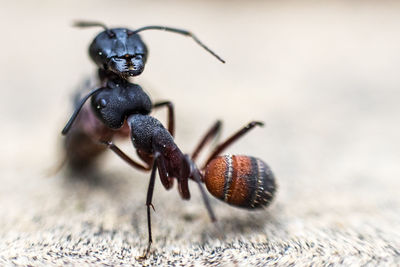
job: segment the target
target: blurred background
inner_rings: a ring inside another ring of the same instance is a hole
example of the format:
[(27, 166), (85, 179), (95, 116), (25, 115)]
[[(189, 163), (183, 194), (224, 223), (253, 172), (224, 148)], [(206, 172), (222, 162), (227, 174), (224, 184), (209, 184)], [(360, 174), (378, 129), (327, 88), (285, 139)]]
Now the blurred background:
[[(399, 100), (400, 96), (400, 3), (396, 1), (216, 1), (43, 1), (1, 1), (0, 20), (2, 31), (0, 46), (0, 80), (2, 96), (0, 100), (1, 139), (0, 172), (0, 263), (95, 263), (94, 256), (103, 263), (128, 263), (145, 248), (147, 240), (144, 202), (149, 174), (133, 170), (109, 152), (99, 166), (101, 181), (95, 183), (72, 178), (64, 171), (50, 178), (44, 174), (62, 158), (62, 137), (60, 132), (72, 112), (71, 99), (76, 87), (97, 70), (87, 55), (88, 46), (100, 29), (78, 29), (70, 26), (77, 19), (101, 21), (111, 27), (124, 26), (132, 29), (147, 25), (165, 25), (189, 29), (228, 63), (222, 64), (209, 55), (188, 38), (170, 33), (150, 31), (141, 34), (150, 51), (145, 72), (133, 80), (142, 86), (153, 100), (172, 100), (176, 109), (176, 141), (183, 151), (191, 151), (208, 127), (218, 118), (224, 121), (222, 140), (251, 120), (263, 120), (267, 126), (253, 131), (230, 148), (227, 152), (257, 156), (266, 161), (275, 173), (280, 187), (275, 202), (268, 210), (254, 213), (232, 208), (215, 200), (214, 205), (226, 236), (221, 241), (215, 235), (196, 188), (192, 183), (192, 201), (186, 202), (180, 200), (175, 188), (167, 193), (157, 180), (154, 202), (157, 212), (153, 215), (154, 249), (159, 261), (182, 260), (184, 254), (193, 256), (185, 262), (213, 263), (283, 263), (332, 262), (363, 263), (388, 259), (396, 263), (400, 254), (400, 201), (398, 195), (400, 184)], [(121, 145), (133, 156), (134, 150), (129, 142)], [(166, 113), (159, 111), (152, 114), (164, 122)]]

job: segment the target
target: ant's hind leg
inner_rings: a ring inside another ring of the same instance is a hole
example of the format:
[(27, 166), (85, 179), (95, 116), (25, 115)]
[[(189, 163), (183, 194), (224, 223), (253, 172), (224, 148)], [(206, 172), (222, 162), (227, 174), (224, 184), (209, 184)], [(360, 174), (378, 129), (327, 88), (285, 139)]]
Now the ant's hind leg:
[(222, 123), (222, 122), (218, 120), (207, 132), (201, 140), (192, 154), (192, 160), (195, 161), (197, 157), (200, 152), (208, 142), (216, 136), (221, 131)]
[(195, 179), (199, 187), (204, 203), (208, 212), (210, 218), (212, 222), (216, 222), (217, 220), (217, 219), (211, 205), (208, 197), (206, 193), (203, 185), (202, 185), (200, 177), (198, 172), (196, 170), (194, 174), (194, 179)]
[(216, 147), (205, 163), (202, 169), (204, 169), (208, 164), (211, 160), (212, 160), (224, 150), (229, 146), (240, 138), (245, 134), (256, 126), (261, 126), (265, 125), (261, 122), (257, 121), (252, 121), (229, 138), (225, 141)]
[(185, 158), (190, 167), (191, 171), (191, 176), (195, 181), (198, 185), (205, 205), (209, 215), (211, 221), (215, 223), (217, 220), (214, 212), (211, 205), (208, 197), (202, 183), (202, 179), (198, 169), (192, 160), (190, 160), (188, 155), (185, 155)]

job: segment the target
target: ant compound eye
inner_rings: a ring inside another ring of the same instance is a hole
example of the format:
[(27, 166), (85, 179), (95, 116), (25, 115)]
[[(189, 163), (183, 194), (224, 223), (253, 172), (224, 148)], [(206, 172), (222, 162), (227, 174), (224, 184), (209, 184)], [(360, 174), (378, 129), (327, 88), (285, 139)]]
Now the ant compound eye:
[(135, 59), (138, 60), (142, 60), (143, 59), (143, 55), (139, 54), (140, 55), (135, 55)]

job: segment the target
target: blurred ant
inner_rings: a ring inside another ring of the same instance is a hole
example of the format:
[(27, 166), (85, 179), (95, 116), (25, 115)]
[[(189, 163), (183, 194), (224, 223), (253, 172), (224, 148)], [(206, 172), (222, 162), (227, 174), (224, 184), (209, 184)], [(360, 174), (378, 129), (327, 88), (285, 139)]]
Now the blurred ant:
[[(199, 186), (201, 194), (211, 220), (215, 222), (216, 218), (202, 184), (204, 183), (211, 194), (231, 205), (243, 208), (255, 209), (267, 206), (273, 199), (276, 188), (275, 178), (268, 165), (261, 160), (250, 156), (229, 155), (219, 156), (221, 152), (255, 126), (262, 126), (261, 122), (253, 121), (215, 148), (201, 169), (195, 165), (196, 158), (207, 143), (217, 135), (221, 128), (221, 122), (215, 123), (198, 145), (191, 156), (182, 153), (174, 141), (174, 114), (172, 102), (160, 102), (152, 105), (151, 100), (139, 85), (128, 82), (126, 78), (142, 74), (147, 56), (147, 49), (137, 33), (149, 29), (165, 30), (191, 36), (196, 42), (222, 62), (224, 61), (204, 45), (192, 33), (179, 29), (157, 26), (147, 26), (134, 31), (121, 28), (109, 29), (100, 23), (90, 22), (77, 22), (78, 27), (101, 26), (106, 30), (96, 37), (89, 49), (89, 53), (99, 68), (99, 76), (103, 86), (92, 91), (76, 104), (75, 110), (61, 134), (66, 135), (67, 157), (72, 165), (84, 166), (108, 147), (131, 166), (138, 169), (151, 172), (146, 201), (149, 239), (147, 248), (143, 257), (148, 257), (152, 242), (150, 207), (154, 209), (152, 199), (157, 169), (163, 186), (168, 190), (172, 187), (174, 178), (177, 179), (179, 193), (183, 199), (190, 199), (188, 179), (194, 180)], [(114, 136), (130, 136), (139, 158), (146, 164), (135, 162), (112, 142)], [(168, 130), (156, 119), (148, 115), (152, 109), (157, 107), (168, 106)], [(83, 105), (91, 97), (91, 106)]]
[(102, 27), (104, 30), (96, 36), (89, 47), (89, 54), (91, 58), (97, 65), (99, 69), (99, 73), (100, 81), (116, 75), (126, 79), (130, 77), (140, 75), (144, 69), (148, 54), (148, 50), (138, 33), (147, 30), (161, 30), (180, 34), (191, 37), (195, 42), (224, 64), (226, 62), (204, 44), (192, 33), (186, 30), (176, 28), (161, 26), (147, 26), (132, 30), (125, 28), (109, 28), (101, 22), (77, 21), (74, 25), (77, 27)]

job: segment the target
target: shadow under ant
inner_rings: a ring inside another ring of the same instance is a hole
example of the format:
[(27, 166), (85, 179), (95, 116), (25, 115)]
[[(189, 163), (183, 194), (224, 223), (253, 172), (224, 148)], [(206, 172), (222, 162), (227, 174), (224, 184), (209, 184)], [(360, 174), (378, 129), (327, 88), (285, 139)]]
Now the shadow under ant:
[(224, 231), (227, 233), (234, 233), (232, 234), (238, 233), (242, 234), (262, 232), (264, 231), (266, 225), (276, 222), (272, 214), (268, 210), (263, 210), (264, 214), (251, 214), (248, 212), (243, 216), (237, 217), (233, 220), (227, 217), (223, 218), (220, 220), (224, 227)]
[(279, 225), (279, 223), (271, 211), (265, 210), (255, 213), (244, 212), (246, 213), (235, 217), (233, 220), (231, 216), (227, 216), (231, 213), (229, 213), (225, 216), (219, 216), (215, 227), (212, 225), (203, 229), (201, 234), (201, 242), (204, 246), (204, 244), (208, 244), (214, 240), (219, 240), (223, 242), (229, 242), (232, 236), (236, 237), (239, 236), (244, 236), (264, 234), (266, 233), (266, 230), (274, 225)]
[(121, 171), (116, 171), (104, 170), (99, 167), (99, 162), (96, 161), (83, 168), (72, 168), (67, 164), (61, 172), (62, 186), (67, 192), (73, 192), (78, 194), (79, 198), (85, 199), (93, 192), (98, 192), (100, 191), (104, 193), (112, 199), (117, 199), (121, 194), (129, 188), (129, 181), (125, 173)]

